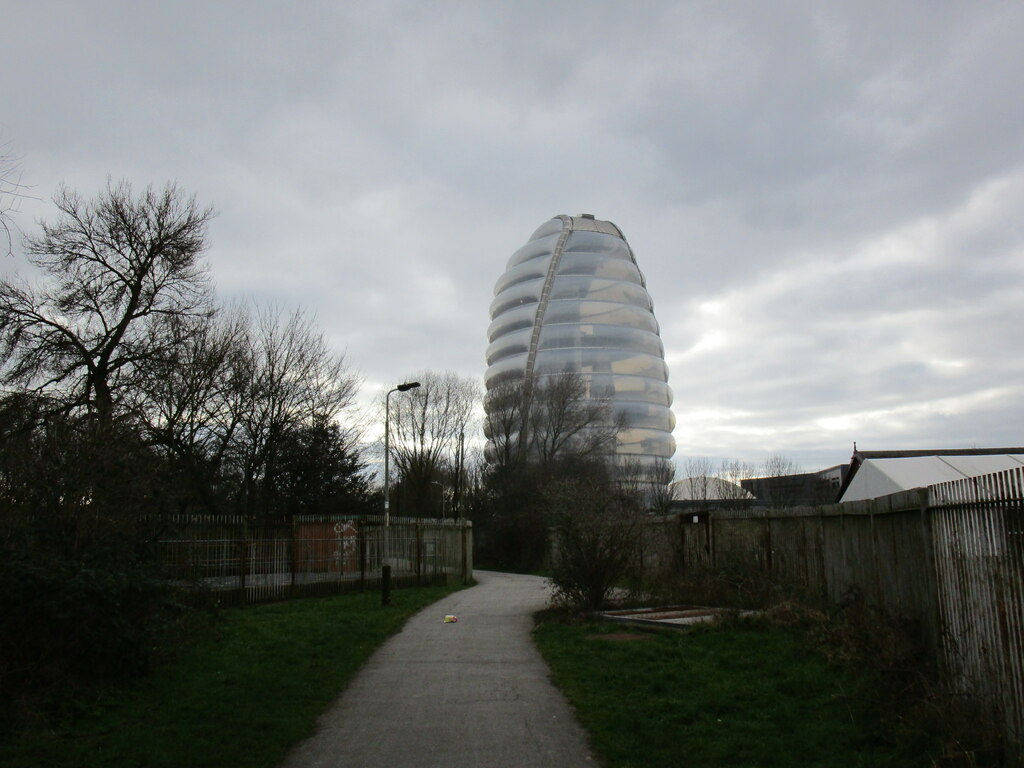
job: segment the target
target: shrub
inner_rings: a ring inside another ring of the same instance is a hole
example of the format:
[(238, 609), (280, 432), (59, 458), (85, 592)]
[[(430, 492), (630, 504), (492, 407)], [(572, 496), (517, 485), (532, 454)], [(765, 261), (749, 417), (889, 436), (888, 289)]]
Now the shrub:
[(583, 475), (552, 484), (546, 495), (552, 527), (554, 552), (551, 578), (557, 597), (575, 607), (587, 610), (597, 610), (606, 602), (613, 588), (627, 581), (638, 563), (642, 528), (642, 513), (638, 498), (624, 491), (606, 477)]
[(0, 698), (0, 725), (17, 726), (19, 720), (39, 714), (66, 691), (141, 674), (172, 635), (182, 611), (166, 584), (131, 550), (130, 542), (108, 542), (106, 546), (78, 554), (56, 541), (22, 536), (0, 543), (0, 614), (5, 618), (0, 626), (0, 687), (6, 694)]

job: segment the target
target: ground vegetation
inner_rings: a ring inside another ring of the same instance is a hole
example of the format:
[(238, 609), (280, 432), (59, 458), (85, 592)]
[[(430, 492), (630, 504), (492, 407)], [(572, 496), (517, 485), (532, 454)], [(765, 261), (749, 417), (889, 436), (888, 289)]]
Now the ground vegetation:
[(725, 607), (734, 611), (755, 610), (758, 618), (750, 621), (751, 626), (798, 633), (802, 647), (856, 682), (855, 697), (863, 712), (873, 721), (884, 724), (885, 738), (911, 755), (923, 756), (924, 765), (959, 766), (1021, 766), (1020, 756), (1008, 739), (1000, 717), (946, 684), (934, 652), (918, 624), (900, 619), (870, 604), (858, 589), (850, 589), (836, 605), (823, 606), (821, 595), (810, 593), (802, 586), (768, 576), (758, 563), (729, 562), (716, 566), (699, 566), (676, 572), (669, 571), (644, 582), (644, 589), (649, 605), (695, 605)]
[(201, 765), (207, 768), (271, 768), (278, 766), (291, 746), (312, 732), (318, 717), (375, 649), (414, 613), (451, 591), (450, 587), (408, 588), (393, 593), (392, 604), (384, 608), (377, 593), (357, 593), (224, 611), (216, 622), (193, 626), (188, 642), (146, 676), (127, 684), (112, 685), (63, 698), (46, 727), (28, 728), (15, 737), (0, 740), (0, 764), (13, 768), (35, 768), (42, 765), (82, 768), (151, 768)]
[(615, 624), (568, 619), (550, 613), (536, 628), (535, 638), (559, 686), (568, 697), (605, 765), (612, 766), (841, 766), (931, 766), (937, 751), (932, 741), (908, 742), (888, 728), (861, 693), (869, 682), (852, 670), (834, 667), (810, 648), (799, 630), (761, 622), (731, 621), (721, 625), (684, 630), (646, 630)]

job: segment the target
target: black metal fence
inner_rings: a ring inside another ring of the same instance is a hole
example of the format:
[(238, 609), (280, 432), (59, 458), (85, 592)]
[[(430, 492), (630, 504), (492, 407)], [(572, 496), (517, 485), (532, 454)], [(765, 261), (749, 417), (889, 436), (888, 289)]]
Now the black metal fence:
[(383, 563), (389, 563), (395, 584), (466, 583), (472, 576), (472, 525), (467, 521), (392, 517), (386, 524), (383, 516), (296, 516), (272, 520), (256, 520), (235, 516), (184, 515), (168, 518), (158, 541), (161, 564), (167, 578), (178, 587), (212, 593), (224, 604), (248, 604), (363, 589), (379, 584)]

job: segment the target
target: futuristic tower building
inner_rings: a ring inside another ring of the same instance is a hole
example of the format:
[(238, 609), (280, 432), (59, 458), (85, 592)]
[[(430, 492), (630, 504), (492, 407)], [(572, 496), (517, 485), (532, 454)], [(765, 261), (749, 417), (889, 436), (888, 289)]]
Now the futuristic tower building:
[(520, 379), (542, 383), (544, 378), (566, 372), (578, 373), (589, 396), (609, 403), (613, 422), (620, 425), (615, 453), (620, 460), (632, 460), (649, 470), (674, 454), (672, 398), (661, 339), (651, 299), (633, 253), (617, 225), (586, 215), (554, 217), (535, 231), (527, 243), (512, 255), (494, 289), (485, 380), (488, 392), (505, 382)]

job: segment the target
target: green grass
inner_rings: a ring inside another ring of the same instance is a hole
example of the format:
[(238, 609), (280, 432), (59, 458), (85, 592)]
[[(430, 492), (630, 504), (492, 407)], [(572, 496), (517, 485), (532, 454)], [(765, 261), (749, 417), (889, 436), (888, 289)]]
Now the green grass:
[(57, 766), (117, 768), (168, 767), (275, 767), (293, 744), (310, 734), (317, 718), (367, 658), (415, 612), (453, 590), (439, 587), (394, 590), (390, 607), (381, 607), (379, 592), (303, 600), (225, 611), (220, 621), (192, 645), (132, 687), (108, 691), (90, 702), (71, 702), (69, 709), (79, 710), (54, 729), (25, 735), (13, 744), (0, 745), (0, 765), (19, 768)]
[(702, 627), (689, 630), (645, 631), (622, 625), (545, 621), (538, 625), (534, 636), (560, 687), (575, 708), (596, 749), (610, 767), (707, 766), (836, 766), (904, 767), (932, 765), (925, 756), (904, 754), (881, 735), (884, 729), (864, 713), (852, 693), (859, 683), (806, 650), (796, 630), (737, 622), (721, 627)]

